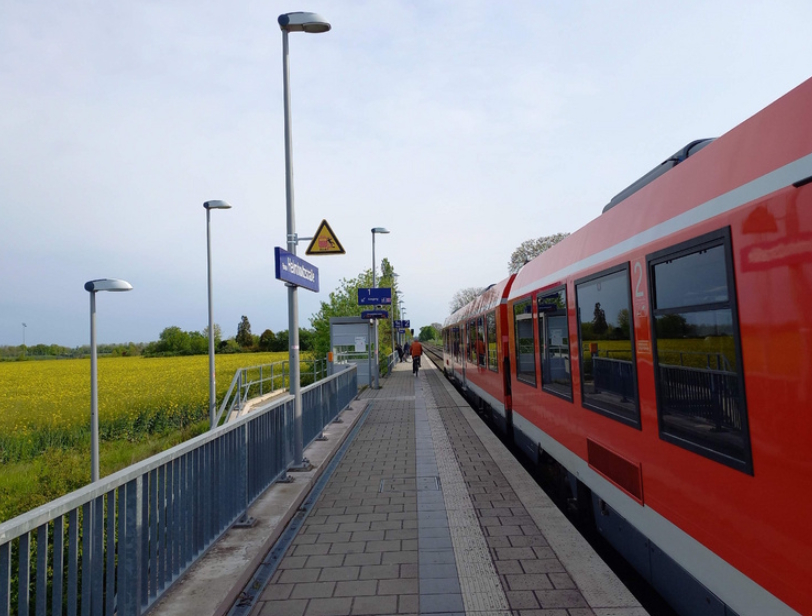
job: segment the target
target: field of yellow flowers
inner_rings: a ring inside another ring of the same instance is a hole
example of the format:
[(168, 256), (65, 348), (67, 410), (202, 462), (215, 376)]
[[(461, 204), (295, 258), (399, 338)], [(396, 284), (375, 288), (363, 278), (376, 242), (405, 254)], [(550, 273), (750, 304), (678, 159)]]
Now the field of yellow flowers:
[[(0, 362), (0, 464), (29, 460), (52, 448), (67, 449), (89, 442), (90, 386), (90, 359), (66, 360), (10, 362)], [(148, 435), (184, 428), (208, 417), (208, 356), (195, 356), (159, 358), (126, 357), (100, 358), (98, 364), (98, 384), (100, 437), (102, 441), (119, 440), (136, 441)], [(216, 379), (218, 402), (225, 394), (237, 368), (281, 361), (287, 358), (287, 353), (216, 355)]]

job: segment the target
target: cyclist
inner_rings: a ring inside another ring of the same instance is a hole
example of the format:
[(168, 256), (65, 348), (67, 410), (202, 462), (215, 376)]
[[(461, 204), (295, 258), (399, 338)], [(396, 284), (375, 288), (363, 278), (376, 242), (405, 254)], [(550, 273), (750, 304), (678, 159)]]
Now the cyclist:
[(413, 362), (413, 372), (416, 377), (418, 375), (418, 371), (420, 366), (421, 358), (423, 351), (422, 346), (419, 340), (414, 340), (411, 345), (410, 349), (410, 353), (412, 357)]

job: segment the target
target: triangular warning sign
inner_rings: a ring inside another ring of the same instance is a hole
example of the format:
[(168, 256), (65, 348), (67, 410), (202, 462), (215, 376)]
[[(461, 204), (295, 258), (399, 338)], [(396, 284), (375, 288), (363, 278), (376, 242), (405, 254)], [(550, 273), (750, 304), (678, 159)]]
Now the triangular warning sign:
[(316, 233), (306, 251), (307, 255), (345, 254), (345, 251), (332, 230), (326, 220), (323, 219)]

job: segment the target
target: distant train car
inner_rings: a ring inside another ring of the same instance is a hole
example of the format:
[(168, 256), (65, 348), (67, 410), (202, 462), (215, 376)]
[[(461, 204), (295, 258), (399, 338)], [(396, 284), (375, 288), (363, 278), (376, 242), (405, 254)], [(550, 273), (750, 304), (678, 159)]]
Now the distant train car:
[(516, 442), (533, 459), (544, 451), (567, 470), (580, 500), (588, 496), (597, 527), (682, 614), (770, 615), (812, 614), (812, 590), (807, 581), (812, 559), (812, 444), (812, 83), (811, 79), (718, 139), (693, 142), (612, 200), (599, 217), (526, 265), (510, 284), (507, 302), (510, 378), (503, 393)]
[(510, 424), (510, 397), (508, 355), (507, 295), (515, 274), (498, 283), (491, 285), (484, 290), (472, 301), (449, 317), (444, 325), (444, 363), (448, 371), (480, 406), (491, 410), (494, 423), (504, 432)]

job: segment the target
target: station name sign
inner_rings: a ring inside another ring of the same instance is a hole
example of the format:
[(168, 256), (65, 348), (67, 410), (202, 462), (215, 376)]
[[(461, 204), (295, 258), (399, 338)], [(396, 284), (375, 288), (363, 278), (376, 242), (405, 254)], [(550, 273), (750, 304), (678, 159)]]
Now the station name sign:
[(410, 320), (395, 320), (394, 323), (394, 327), (397, 328), (409, 328), (410, 326)]
[(293, 285), (302, 287), (315, 292), (319, 292), (319, 285), (318, 268), (287, 251), (279, 247), (275, 247), (274, 251), (275, 257), (275, 277), (278, 279)]

